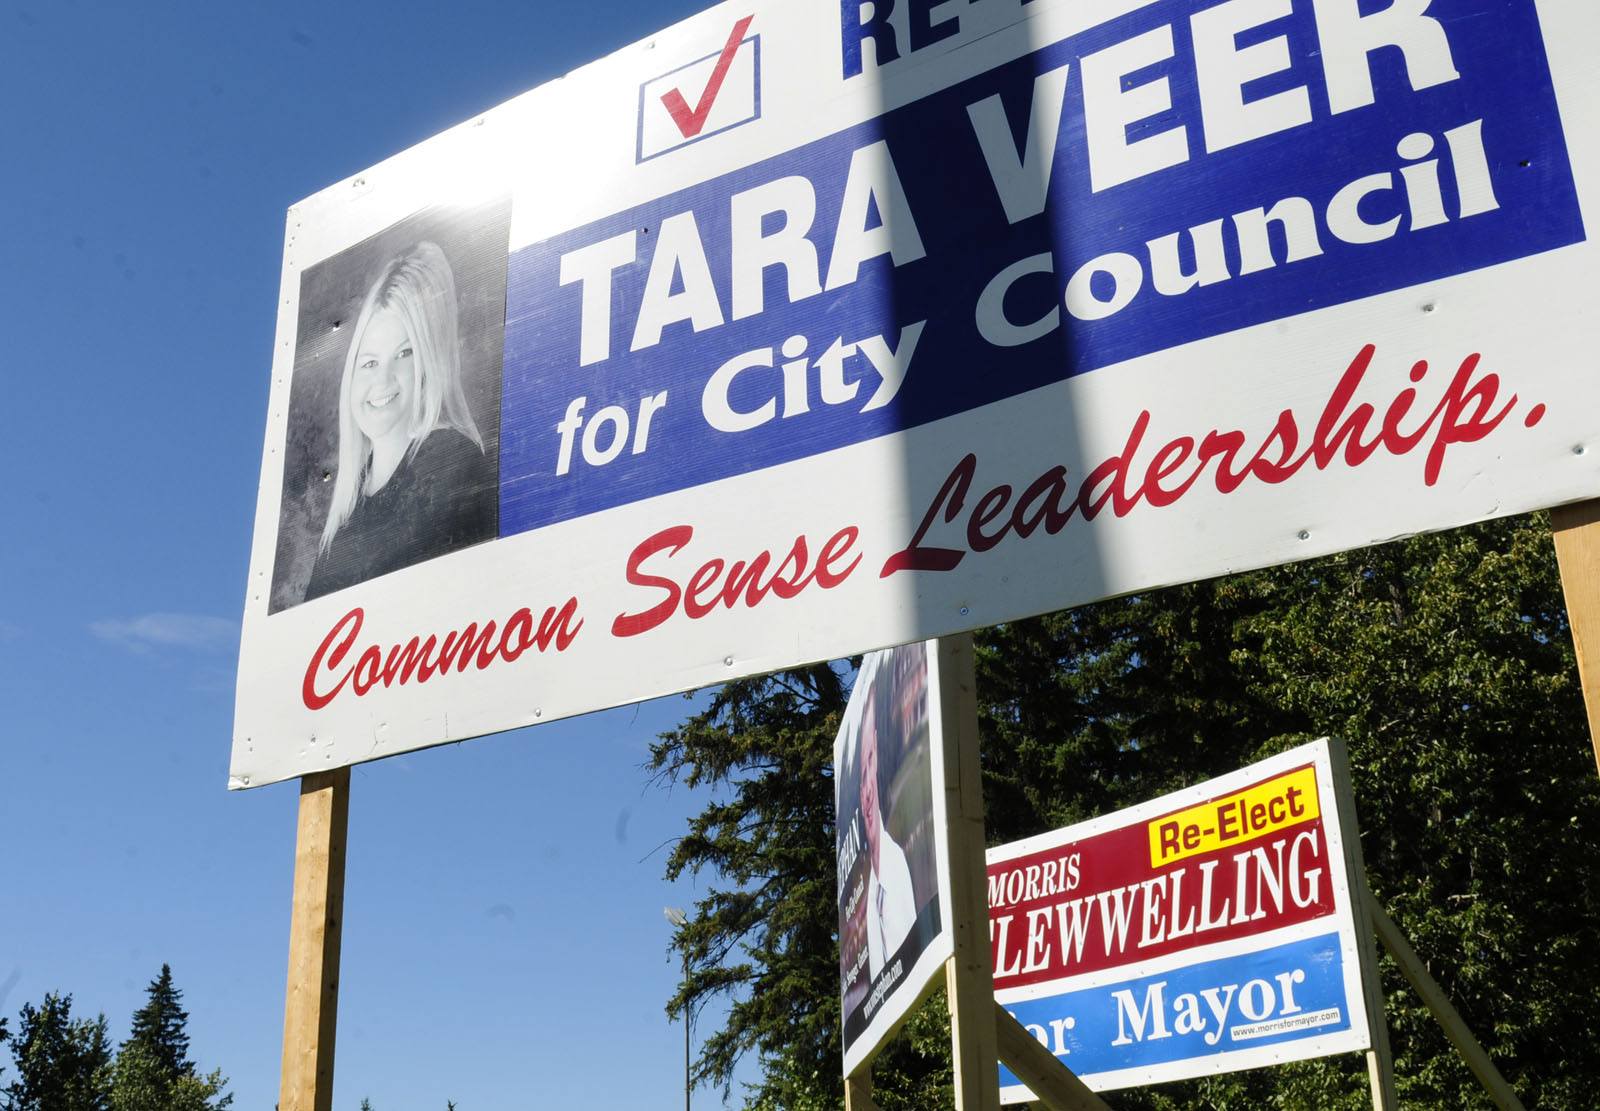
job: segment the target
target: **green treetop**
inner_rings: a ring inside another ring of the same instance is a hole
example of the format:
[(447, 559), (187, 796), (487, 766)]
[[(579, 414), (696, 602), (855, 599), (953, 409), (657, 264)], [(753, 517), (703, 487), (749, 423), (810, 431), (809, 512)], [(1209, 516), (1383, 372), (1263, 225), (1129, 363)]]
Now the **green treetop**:
[(9, 1040), (17, 1077), (0, 1092), (3, 1111), (108, 1111), (111, 1053), (105, 1018), (74, 1020), (71, 1013), (72, 996), (48, 992), (39, 1007), (24, 1003), (20, 1012), (17, 1033)]
[(131, 1034), (124, 1048), (135, 1047), (145, 1052), (169, 1081), (194, 1072), (194, 1064), (188, 1059), (189, 1039), (187, 1032), (188, 1013), (181, 1006), (182, 992), (174, 986), (170, 965), (164, 963), (157, 978), (147, 986), (147, 1002), (133, 1016)]
[(131, 1034), (116, 1058), (112, 1084), (112, 1111), (219, 1111), (231, 1105), (233, 1096), (224, 1092), (228, 1082), (218, 1069), (202, 1077), (188, 1056), (190, 1041), (187, 1029), (188, 1014), (181, 1006), (182, 992), (175, 987), (169, 964), (163, 964), (159, 976), (147, 986), (147, 1001), (133, 1016)]

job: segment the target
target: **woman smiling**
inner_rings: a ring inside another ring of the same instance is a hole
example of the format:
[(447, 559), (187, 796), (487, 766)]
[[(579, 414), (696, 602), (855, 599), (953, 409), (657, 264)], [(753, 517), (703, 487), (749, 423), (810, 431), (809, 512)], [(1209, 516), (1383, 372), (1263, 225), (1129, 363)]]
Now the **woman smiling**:
[(456, 286), (449, 262), (437, 244), (423, 240), (385, 265), (362, 301), (344, 363), (338, 399), (338, 454), (331, 499), (306, 597), (317, 597), (495, 536), (498, 498), (493, 460), (488, 458), (461, 385)]

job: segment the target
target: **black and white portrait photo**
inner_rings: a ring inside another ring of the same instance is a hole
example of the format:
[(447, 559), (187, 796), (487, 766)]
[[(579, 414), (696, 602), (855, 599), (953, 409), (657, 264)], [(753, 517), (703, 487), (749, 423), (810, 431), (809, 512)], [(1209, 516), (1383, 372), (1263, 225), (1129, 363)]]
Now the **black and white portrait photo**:
[(305, 270), (301, 276), (297, 337), (289, 406), (281, 511), (270, 607), (272, 613), (494, 538), (498, 531), (498, 438), (503, 346), (509, 199), (484, 204), (425, 210)]

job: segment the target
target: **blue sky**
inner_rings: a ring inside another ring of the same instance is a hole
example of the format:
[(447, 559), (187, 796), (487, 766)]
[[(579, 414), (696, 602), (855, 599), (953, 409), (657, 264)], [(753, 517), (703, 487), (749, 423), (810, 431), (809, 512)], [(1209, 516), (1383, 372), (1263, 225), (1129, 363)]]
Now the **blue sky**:
[[(0, 780), (0, 1014), (57, 989), (74, 993), (79, 1011), (106, 1013), (118, 1038), (162, 961), (170, 962), (190, 1010), (194, 1057), (229, 1074), (239, 1109), (270, 1108), (276, 1098), (296, 801), (294, 784), (226, 793), (235, 655), (266, 409), (284, 210), (297, 200), (519, 93), (692, 13), (696, 3), (486, 2), (439, 5), (0, 0), (1, 302), (7, 339), (0, 452)], [(662, 1012), (678, 973), (660, 908), (696, 898), (695, 886), (662, 881), (663, 848), (705, 799), (649, 786), (641, 768), (650, 740), (689, 711), (679, 698), (361, 766), (353, 780), (336, 1107), (402, 1108), (567, 1106), (672, 1107), (681, 1096), (682, 1032)]]

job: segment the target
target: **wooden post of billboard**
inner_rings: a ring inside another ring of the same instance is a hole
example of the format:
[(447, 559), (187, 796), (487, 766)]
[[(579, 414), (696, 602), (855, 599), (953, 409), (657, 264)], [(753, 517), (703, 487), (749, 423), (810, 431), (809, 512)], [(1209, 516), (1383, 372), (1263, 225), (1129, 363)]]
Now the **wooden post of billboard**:
[(279, 1111), (327, 1111), (331, 1109), (343, 907), (350, 772), (348, 767), (301, 778), (287, 982)]
[(845, 1077), (845, 1111), (879, 1111), (872, 1097), (872, 1074), (870, 1061), (859, 1069), (856, 1075)]
[(1551, 511), (1552, 531), (1562, 585), (1596, 760), (1600, 766), (1600, 499), (1555, 508)]
[(986, 883), (986, 860), (973, 643), (970, 633), (940, 638), (936, 643), (944, 753), (945, 804), (948, 817), (953, 953), (946, 967), (956, 1108), (960, 1111), (999, 1111), (997, 1039)]
[(1344, 852), (1349, 894), (1354, 922), (1362, 989), (1372, 1045), (1366, 1055), (1374, 1111), (1393, 1111), (1399, 1107), (1394, 1088), (1392, 1053), (1388, 1036), (1383, 992), (1378, 970), (1378, 957), (1370, 909), (1373, 905), (1368, 889), (1347, 750), (1342, 739), (1330, 736), (1328, 746)]

